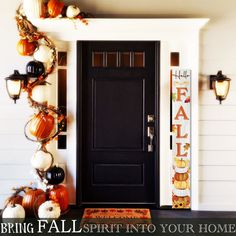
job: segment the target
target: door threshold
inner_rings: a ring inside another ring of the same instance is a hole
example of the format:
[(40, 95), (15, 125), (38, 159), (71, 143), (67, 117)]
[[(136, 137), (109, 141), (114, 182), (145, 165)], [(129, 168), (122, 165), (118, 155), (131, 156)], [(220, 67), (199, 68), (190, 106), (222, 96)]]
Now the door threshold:
[(142, 202), (138, 203), (122, 202), (111, 203), (107, 202), (98, 202), (94, 203), (88, 202), (82, 202), (79, 207), (84, 208), (144, 208), (157, 209), (158, 207), (157, 203), (153, 202), (149, 203)]

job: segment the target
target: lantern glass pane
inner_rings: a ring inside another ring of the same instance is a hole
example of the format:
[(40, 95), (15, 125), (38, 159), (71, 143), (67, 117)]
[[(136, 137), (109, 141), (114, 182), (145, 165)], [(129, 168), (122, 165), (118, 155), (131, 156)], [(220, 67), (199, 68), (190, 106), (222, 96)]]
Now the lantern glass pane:
[(19, 96), (21, 91), (21, 80), (7, 80), (7, 89), (10, 96)]
[(216, 96), (221, 97), (222, 99), (226, 98), (227, 95), (229, 90), (230, 81), (226, 81), (228, 80), (224, 81), (215, 81), (215, 88)]

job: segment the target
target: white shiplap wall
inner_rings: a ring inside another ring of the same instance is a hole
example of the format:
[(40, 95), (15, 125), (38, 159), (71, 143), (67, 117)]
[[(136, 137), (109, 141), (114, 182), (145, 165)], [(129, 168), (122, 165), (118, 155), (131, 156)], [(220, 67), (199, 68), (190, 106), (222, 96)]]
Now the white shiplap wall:
[[(200, 69), (201, 74), (199, 82), (199, 103), (200, 107), (199, 120), (199, 178), (200, 200), (199, 205), (202, 210), (236, 210), (236, 205), (235, 201), (236, 197), (236, 39), (236, 31), (235, 29), (236, 17), (225, 17), (217, 20), (212, 19), (204, 29), (201, 34)], [(216, 74), (218, 70), (222, 70), (226, 75), (232, 79), (231, 88), (227, 99), (221, 106), (215, 99), (213, 91), (209, 90), (209, 85), (208, 76), (211, 74)]]

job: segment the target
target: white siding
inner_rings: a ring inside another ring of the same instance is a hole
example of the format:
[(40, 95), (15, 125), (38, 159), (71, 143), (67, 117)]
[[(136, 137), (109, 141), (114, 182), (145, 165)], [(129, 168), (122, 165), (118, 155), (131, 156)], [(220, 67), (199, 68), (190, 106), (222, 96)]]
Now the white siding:
[[(236, 31), (234, 30), (235, 18), (224, 19), (223, 17), (216, 22), (213, 18), (202, 32), (201, 36), (200, 71), (201, 74), (199, 84), (200, 89), (199, 94), (199, 103), (200, 107), (199, 122), (199, 169), (200, 209), (207, 210), (236, 210), (235, 198), (236, 194), (236, 65), (236, 44), (234, 39), (236, 36)], [(214, 92), (209, 90), (209, 86), (208, 75), (217, 73), (217, 70), (221, 70), (232, 79), (231, 88), (227, 99), (221, 106), (215, 99)]]

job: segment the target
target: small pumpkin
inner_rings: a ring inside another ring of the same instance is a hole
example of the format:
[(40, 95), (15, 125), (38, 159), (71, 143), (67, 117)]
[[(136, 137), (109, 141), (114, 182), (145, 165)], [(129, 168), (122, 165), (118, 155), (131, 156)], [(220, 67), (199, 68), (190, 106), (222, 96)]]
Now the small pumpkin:
[(28, 18), (39, 18), (43, 16), (45, 14), (44, 9), (44, 0), (24, 0), (23, 3), (23, 7), (25, 14), (27, 17)]
[(10, 197), (6, 200), (6, 205), (12, 204), (13, 205), (17, 204), (22, 205), (22, 203), (23, 197), (19, 195), (14, 195)]
[(41, 111), (33, 117), (30, 123), (30, 128), (29, 126), (30, 133), (38, 139), (40, 140), (48, 138), (52, 132), (54, 128), (55, 120), (53, 116), (48, 113)]
[(59, 204), (55, 202), (50, 200), (51, 201), (47, 201), (40, 205), (39, 209), (38, 210), (38, 217), (42, 219), (58, 219), (60, 217), (61, 213), (60, 205)]
[(60, 167), (55, 166), (51, 168), (46, 172), (46, 178), (48, 182), (48, 184), (52, 185), (56, 185), (61, 183), (63, 182), (65, 177), (65, 173), (63, 169)]
[(69, 200), (69, 196), (67, 188), (63, 185), (55, 185), (49, 192), (49, 199), (50, 199), (58, 203), (59, 203), (61, 210), (62, 213), (68, 210)]
[(180, 181), (186, 181), (189, 177), (188, 173), (175, 173), (174, 178), (175, 180)]
[(35, 60), (43, 63), (47, 63), (52, 60), (53, 56), (53, 54), (51, 48), (45, 45), (40, 45), (36, 51), (34, 53), (34, 58)]
[(29, 56), (33, 55), (33, 54), (37, 47), (37, 43), (35, 42), (31, 42), (27, 39), (20, 39), (18, 43), (17, 44), (17, 50), (20, 55), (25, 56)]
[(189, 171), (189, 167), (181, 167), (183, 168), (174, 167), (176, 173), (185, 173)]
[(174, 185), (176, 189), (187, 189), (189, 186), (188, 182), (184, 181), (174, 181)]
[(47, 171), (49, 169), (53, 162), (53, 157), (51, 153), (43, 150), (38, 150), (34, 155), (31, 160), (31, 163), (34, 168), (39, 170), (40, 171)]
[(27, 216), (34, 216), (34, 213), (39, 211), (38, 210), (39, 206), (46, 201), (46, 194), (43, 190), (39, 189), (31, 189), (26, 192), (26, 193), (23, 197), (22, 206), (24, 207)]
[(42, 75), (43, 73), (44, 75), (45, 69), (43, 63), (38, 61), (31, 61), (27, 63), (26, 68), (26, 72), (28, 76), (33, 77), (38, 77)]
[(24, 221), (25, 217), (25, 211), (23, 207), (19, 204), (8, 204), (6, 208), (4, 210), (2, 216), (3, 219), (14, 219), (14, 222), (19, 222), (17, 221), (21, 222)]
[(50, 0), (48, 3), (48, 12), (51, 17), (55, 17), (59, 16), (62, 12), (64, 5), (65, 5), (63, 1), (59, 0)]
[(187, 160), (180, 159), (176, 159), (175, 161), (176, 165), (176, 167), (180, 168), (184, 168), (188, 166), (189, 165), (189, 161)]
[(42, 104), (45, 103), (47, 103), (49, 98), (49, 89), (46, 83), (41, 83), (41, 84), (34, 86), (33, 90), (32, 91), (31, 98), (35, 101)]
[(78, 7), (74, 5), (71, 5), (67, 7), (66, 14), (67, 17), (72, 19), (73, 18), (74, 18), (79, 15), (80, 11), (79, 7)]

